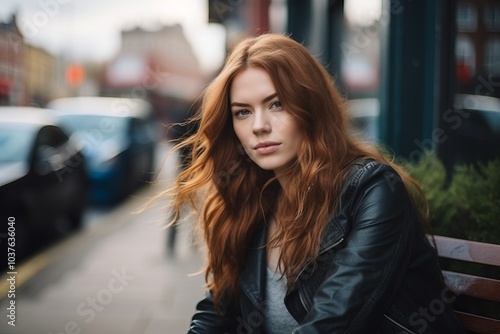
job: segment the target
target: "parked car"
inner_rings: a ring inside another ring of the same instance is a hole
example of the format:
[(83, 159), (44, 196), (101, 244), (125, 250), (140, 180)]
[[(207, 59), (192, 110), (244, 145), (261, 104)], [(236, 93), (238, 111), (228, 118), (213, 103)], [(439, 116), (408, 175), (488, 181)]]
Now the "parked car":
[(492, 160), (500, 158), (500, 99), (493, 96), (487, 96), (467, 94), (456, 94), (454, 100), (454, 110), (451, 109), (443, 114), (443, 120), (449, 125), (452, 130), (447, 136), (447, 142), (449, 158), (447, 160), (448, 165), (454, 166), (462, 164), (473, 164), (479, 162), (485, 163)]
[(115, 204), (152, 178), (154, 171), (155, 138), (152, 117), (152, 106), (142, 99), (102, 97), (70, 97), (51, 101), (48, 105), (62, 126), (71, 132), (71, 136), (78, 142), (88, 163), (88, 174), (90, 181), (90, 203), (104, 205)]
[(33, 250), (33, 242), (42, 235), (38, 232), (51, 232), (65, 233), (72, 229), (80, 227), (86, 203), (88, 185), (84, 158), (62, 129), (57, 126), (55, 120), (46, 109), (32, 107), (0, 107), (0, 203), (1, 221), (0, 244), (2, 249), (6, 251), (7, 237), (7, 221), (13, 221), (10, 231), (15, 230), (17, 256), (26, 255)]

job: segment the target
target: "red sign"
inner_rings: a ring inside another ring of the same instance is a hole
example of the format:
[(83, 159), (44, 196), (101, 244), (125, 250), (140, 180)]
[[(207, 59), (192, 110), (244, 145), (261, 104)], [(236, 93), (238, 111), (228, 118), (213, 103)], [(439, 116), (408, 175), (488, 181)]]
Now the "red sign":
[(83, 81), (85, 77), (85, 70), (84, 70), (83, 66), (82, 66), (78, 64), (72, 64), (67, 67), (66, 72), (66, 80), (69, 85), (75, 87), (80, 86)]

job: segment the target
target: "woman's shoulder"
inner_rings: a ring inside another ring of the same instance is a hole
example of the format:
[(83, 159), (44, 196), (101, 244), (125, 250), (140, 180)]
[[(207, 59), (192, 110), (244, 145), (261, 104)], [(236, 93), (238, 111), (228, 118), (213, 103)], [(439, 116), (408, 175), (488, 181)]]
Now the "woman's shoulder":
[(346, 186), (359, 184), (361, 182), (366, 179), (370, 179), (374, 177), (378, 177), (399, 178), (399, 176), (395, 169), (387, 163), (370, 158), (360, 158), (352, 163), (348, 168), (348, 171), (345, 184)]
[(357, 193), (362, 193), (366, 187), (376, 185), (380, 187), (386, 188), (392, 192), (405, 189), (402, 179), (394, 168), (390, 164), (371, 158), (361, 158), (352, 163), (349, 167), (342, 192), (342, 198), (351, 197)]

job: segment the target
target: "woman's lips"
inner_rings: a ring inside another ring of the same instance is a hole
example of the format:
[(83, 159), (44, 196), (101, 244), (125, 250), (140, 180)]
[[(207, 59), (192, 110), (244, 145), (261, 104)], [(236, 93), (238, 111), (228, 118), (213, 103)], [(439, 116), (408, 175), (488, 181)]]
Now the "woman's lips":
[(280, 144), (275, 142), (264, 142), (256, 145), (254, 148), (257, 153), (263, 155), (270, 154), (278, 150)]

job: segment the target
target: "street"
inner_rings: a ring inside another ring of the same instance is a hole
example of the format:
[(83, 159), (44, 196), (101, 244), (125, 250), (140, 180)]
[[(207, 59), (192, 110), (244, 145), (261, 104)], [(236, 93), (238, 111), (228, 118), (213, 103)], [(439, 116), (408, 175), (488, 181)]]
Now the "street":
[[(203, 264), (203, 256), (191, 243), (191, 225), (187, 222), (178, 234), (179, 241), (175, 258), (166, 254), (166, 231), (163, 227), (166, 209), (160, 203), (141, 212), (137, 212), (145, 202), (172, 181), (176, 171), (176, 156), (171, 154), (161, 169), (160, 176), (155, 184), (146, 186), (119, 205), (109, 210), (91, 209), (86, 216), (85, 226), (78, 232), (38, 253), (17, 266), (12, 273), (3, 275), (0, 281), (0, 334), (83, 334), (128, 333), (132, 334), (147, 333), (186, 333), (197, 301), (203, 296), (204, 274), (190, 275), (199, 272)], [(161, 144), (157, 156), (158, 167), (169, 145)]]

